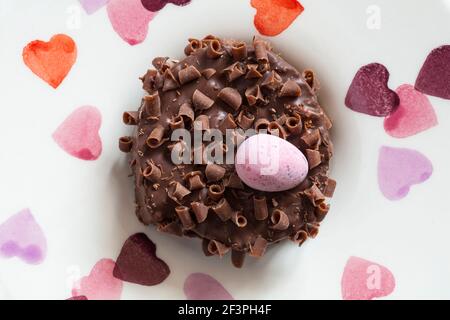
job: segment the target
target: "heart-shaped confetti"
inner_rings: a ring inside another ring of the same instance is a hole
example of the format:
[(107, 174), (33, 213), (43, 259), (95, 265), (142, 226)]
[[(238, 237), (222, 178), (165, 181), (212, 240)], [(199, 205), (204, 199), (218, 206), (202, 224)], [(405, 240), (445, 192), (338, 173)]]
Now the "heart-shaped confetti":
[(110, 0), (107, 6), (107, 10), (110, 21), (114, 29), (122, 39), (131, 45), (135, 45), (144, 41), (148, 32), (148, 23), (152, 20), (156, 13), (146, 10), (142, 4), (141, 0), (129, 0), (125, 1), (121, 0)]
[(395, 288), (395, 279), (392, 273), (385, 267), (376, 263), (357, 257), (351, 257), (347, 262), (342, 277), (341, 284), (342, 298), (345, 300), (370, 300), (376, 298), (387, 296), (392, 293)]
[(395, 111), (399, 104), (399, 98), (397, 94), (388, 87), (389, 73), (386, 67), (377, 63), (373, 63), (368, 65), (361, 67), (355, 76), (346, 95), (345, 102), (346, 106), (354, 111), (374, 116), (384, 117)]
[(88, 14), (92, 14), (107, 4), (109, 0), (79, 0), (80, 3), (86, 12)]
[(148, 10), (154, 12), (156, 12), (160, 10), (168, 4), (170, 3), (179, 6), (183, 6), (188, 4), (192, 1), (190, 0), (141, 0), (143, 6)]
[(296, 0), (251, 0), (251, 6), (255, 8), (257, 12), (254, 18), (254, 24), (257, 30), (262, 34), (268, 36), (275, 36), (281, 33), (290, 26), (295, 19), (304, 11), (304, 7)]
[(167, 264), (162, 260), (156, 256), (156, 246), (144, 233), (138, 233), (128, 238), (124, 244), (116, 262), (116, 266), (114, 270), (114, 276), (121, 280), (147, 286), (154, 286), (164, 281), (170, 275), (170, 270)]
[(397, 138), (405, 138), (426, 130), (438, 124), (437, 118), (434, 110), (428, 98), (420, 92), (414, 89), (415, 88), (411, 85), (406, 84), (399, 87), (396, 91), (400, 99), (400, 103), (396, 111), (387, 116), (384, 121), (384, 127), (386, 132), (390, 135)]
[(77, 50), (76, 45), (72, 38), (63, 34), (57, 34), (51, 38), (49, 42), (37, 40), (30, 42), (23, 50), (23, 54), (22, 54), (24, 62), (31, 70), (35, 74), (56, 89), (66, 77), (76, 60), (77, 56)]
[(46, 256), (47, 248), (47, 244), (46, 239), (40, 226), (38, 225), (29, 209), (25, 209), (11, 217), (0, 226), (0, 256), (5, 258), (18, 257), (29, 264), (39, 264), (43, 262)]
[(430, 161), (423, 155), (419, 152), (414, 150), (401, 148), (395, 148), (384, 146), (380, 150), (378, 164), (378, 179), (380, 190), (387, 199), (392, 200), (398, 200), (404, 198), (409, 192), (411, 186), (424, 182), (432, 175), (433, 167)]
[(417, 80), (416, 78), (415, 88), (423, 93), (445, 99), (450, 99), (450, 45), (444, 45), (433, 50), (428, 56), (423, 66), (420, 71)]
[(57, 129), (52, 136), (55, 141), (61, 148), (74, 157), (84, 160), (96, 160), (100, 155), (102, 151), (102, 142), (98, 132), (101, 126), (101, 116), (100, 112), (97, 108), (90, 106), (84, 106), (78, 108), (71, 114), (64, 121)]
[(113, 272), (115, 265), (114, 261), (110, 259), (102, 259), (95, 264), (88, 276), (82, 278), (74, 284), (72, 291), (72, 297), (78, 297), (78, 301), (83, 295), (86, 299), (93, 300), (118, 300), (120, 299), (123, 287), (123, 282), (113, 276)]
[(89, 299), (85, 296), (76, 296), (72, 297), (65, 300), (73, 300), (84, 301)]
[(188, 300), (233, 300), (233, 298), (223, 286), (217, 280), (210, 276), (206, 274), (202, 273), (193, 273), (188, 276), (185, 281), (184, 286), (184, 292)]

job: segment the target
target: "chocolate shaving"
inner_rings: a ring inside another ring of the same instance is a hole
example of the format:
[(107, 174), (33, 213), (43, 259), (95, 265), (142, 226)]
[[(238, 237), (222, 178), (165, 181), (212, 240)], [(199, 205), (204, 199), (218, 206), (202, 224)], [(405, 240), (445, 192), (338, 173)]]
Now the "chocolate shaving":
[(203, 238), (202, 241), (202, 250), (205, 256), (213, 256), (213, 254), (209, 252), (208, 247), (210, 240), (209, 240), (205, 238)]
[(217, 201), (221, 199), (223, 197), (225, 189), (223, 186), (216, 184), (212, 184), (214, 185), (209, 186), (208, 191), (208, 195), (212, 200)]
[(246, 227), (247, 225), (247, 220), (245, 216), (240, 212), (234, 212), (231, 219), (236, 226), (242, 228)]
[(307, 224), (307, 230), (309, 237), (314, 238), (318, 235), (319, 231), (319, 224)]
[(239, 125), (242, 129), (246, 130), (252, 127), (255, 117), (253, 114), (249, 114), (242, 110), (239, 114), (237, 118), (237, 121)]
[(230, 248), (222, 243), (215, 240), (210, 240), (210, 241), (207, 248), (208, 248), (208, 252), (213, 255), (218, 255), (221, 257), (225, 255), (229, 250)]
[(267, 201), (265, 196), (255, 196), (253, 197), (254, 211), (255, 219), (259, 221), (260, 221), (264, 220), (268, 218), (268, 210)]
[(262, 237), (263, 236), (258, 236), (255, 241), (251, 246), (250, 244), (250, 251), (249, 255), (253, 257), (259, 258), (263, 256), (266, 250), (268, 244), (267, 240)]
[(319, 222), (323, 221), (327, 214), (329, 210), (330, 206), (324, 202), (321, 202), (318, 207), (315, 208), (315, 215), (318, 222)]
[(162, 232), (175, 235), (181, 237), (183, 236), (183, 232), (181, 227), (179, 223), (174, 221), (173, 221), (169, 223), (160, 224), (157, 226), (157, 230), (160, 232)]
[(164, 143), (167, 139), (163, 139), (165, 130), (164, 131), (164, 127), (160, 124), (158, 124), (152, 131), (148, 137), (146, 141), (147, 145), (151, 148), (153, 149), (158, 147)]
[(321, 155), (319, 151), (315, 150), (307, 149), (306, 152), (306, 156), (308, 161), (309, 167), (310, 170), (318, 166), (321, 162)]
[(145, 179), (146, 179), (152, 182), (156, 182), (160, 181), (161, 177), (161, 169), (152, 163), (150, 163), (148, 167), (146, 167), (142, 173)]
[(181, 105), (179, 110), (178, 112), (178, 116), (183, 116), (181, 117), (186, 118), (193, 122), (195, 117), (195, 114), (190, 103), (188, 102), (186, 102)]
[(268, 132), (272, 135), (278, 136), (279, 137), (283, 139), (286, 139), (287, 135), (284, 129), (278, 122), (274, 121), (272, 122), (270, 122), (268, 128)]
[(205, 69), (201, 72), (204, 77), (208, 80), (216, 74), (216, 70), (212, 68), (209, 68)]
[(218, 203), (218, 204), (213, 207), (213, 210), (218, 216), (224, 222), (228, 220), (232, 217), (233, 211), (227, 200), (224, 198), (222, 198)]
[(184, 229), (189, 230), (195, 228), (195, 224), (191, 217), (189, 210), (190, 209), (184, 206), (179, 206), (175, 208), (176, 213), (178, 216), (182, 224)]
[(275, 71), (270, 71), (272, 72), (268, 72), (267, 75), (261, 84), (261, 87), (266, 88), (270, 90), (274, 91), (280, 87), (282, 82), (282, 79), (279, 74)]
[(149, 93), (153, 93), (163, 87), (164, 79), (163, 77), (158, 71), (154, 70), (148, 70), (144, 77), (141, 78), (141, 79), (143, 83), (143, 89)]
[(169, 57), (157, 57), (152, 60), (152, 65), (157, 69), (155, 70), (161, 71), (165, 71), (163, 70), (162, 70), (166, 64), (166, 61), (169, 60)]
[(256, 64), (248, 64), (247, 67), (248, 71), (245, 77), (247, 79), (258, 79), (263, 77), (263, 76), (258, 70), (258, 65)]
[(213, 100), (200, 91), (201, 90), (196, 89), (193, 94), (192, 100), (194, 105), (197, 110), (204, 110), (208, 109), (212, 107), (214, 103), (214, 100)]
[(258, 132), (262, 130), (268, 130), (270, 123), (267, 119), (263, 118), (259, 118), (261, 119), (256, 120), (255, 125), (255, 130)]
[(158, 119), (161, 115), (161, 103), (159, 95), (157, 91), (155, 94), (145, 96), (143, 99), (143, 109), (148, 120), (149, 119)]
[(318, 129), (315, 129), (311, 131), (311, 132), (303, 134), (301, 137), (301, 139), (304, 143), (310, 147), (315, 147), (320, 144), (321, 140), (321, 138), (320, 133)]
[(264, 98), (263, 96), (259, 85), (255, 85), (246, 89), (245, 94), (245, 95), (250, 106), (256, 105), (256, 104), (260, 102), (264, 102)]
[(195, 66), (189, 66), (179, 71), (178, 76), (180, 84), (183, 85), (190, 82), (200, 78), (202, 76), (201, 74)]
[(258, 63), (263, 64), (263, 65), (268, 64), (269, 61), (268, 58), (267, 50), (265, 41), (257, 39), (254, 42), (255, 53)]
[(164, 83), (162, 91), (164, 92), (176, 89), (180, 87), (180, 86), (177, 80), (169, 68), (164, 73)]
[(247, 48), (245, 42), (236, 42), (232, 45), (231, 49), (233, 58), (236, 61), (240, 61), (246, 59), (248, 55)]
[(212, 182), (219, 181), (223, 178), (226, 172), (226, 169), (216, 164), (208, 164), (206, 167), (205, 172), (208, 182)]
[(289, 80), (285, 83), (284, 83), (279, 93), (280, 97), (299, 97), (301, 94), (301, 89), (299, 85), (293, 80)]
[(291, 134), (300, 134), (302, 130), (302, 125), (301, 118), (298, 114), (297, 116), (295, 116), (287, 118), (285, 123), (288, 130)]
[(225, 178), (224, 185), (225, 187), (235, 189), (244, 189), (244, 186), (241, 180), (238, 175), (234, 172), (226, 179)]
[(198, 223), (201, 223), (205, 221), (208, 215), (209, 209), (210, 208), (203, 203), (199, 202), (192, 202), (191, 205), (191, 207), (196, 217)]
[(232, 250), (231, 257), (232, 264), (237, 268), (242, 268), (243, 265), (245, 261), (246, 253), (242, 251), (236, 250)]
[(271, 221), (273, 225), (271, 228), (275, 230), (286, 230), (289, 226), (289, 219), (285, 212), (279, 209), (275, 209), (272, 213), (271, 217)]
[(168, 196), (172, 199), (177, 202), (179, 202), (185, 197), (191, 193), (191, 191), (178, 182), (174, 181), (173, 181), (169, 183), (169, 185)]
[(126, 137), (121, 137), (119, 140), (119, 148), (122, 152), (127, 153), (128, 153), (131, 151), (133, 144), (133, 138), (128, 136), (124, 136)]
[(312, 186), (304, 191), (304, 193), (315, 207), (319, 206), (319, 204), (325, 200), (325, 197), (318, 187), (314, 184)]
[(189, 39), (189, 44), (185, 47), (184, 51), (187, 56), (191, 55), (194, 52), (202, 47), (202, 41), (195, 39)]
[(245, 74), (244, 64), (243, 66), (243, 64), (239, 62), (235, 62), (230, 66), (224, 69), (223, 72), (227, 78), (228, 81), (231, 82), (239, 78)]
[(187, 180), (188, 186), (191, 191), (196, 190), (198, 190), (203, 188), (207, 185), (203, 182), (202, 177), (202, 172), (200, 171), (193, 171), (195, 172), (191, 172), (186, 175), (185, 178)]
[(307, 232), (303, 230), (300, 230), (296, 232), (294, 236), (291, 237), (291, 240), (298, 244), (300, 246), (306, 241), (308, 237), (308, 233)]
[(328, 179), (326, 183), (326, 186), (323, 192), (324, 196), (329, 198), (333, 197), (336, 186), (336, 181), (332, 179)]
[(128, 112), (124, 112), (123, 115), (123, 123), (127, 125), (137, 125), (139, 118), (139, 113), (137, 112), (130, 111)]
[(233, 129), (237, 128), (237, 124), (236, 124), (232, 115), (233, 114), (228, 113), (227, 115), (220, 124), (219, 126), (219, 130), (220, 130), (225, 134), (227, 129)]
[(212, 59), (216, 59), (222, 56), (224, 52), (222, 51), (222, 47), (221, 43), (217, 40), (214, 39), (214, 40), (209, 41), (206, 52), (207, 57)]
[(210, 129), (209, 117), (206, 115), (199, 115), (195, 120), (194, 124), (195, 124), (196, 129), (202, 130), (206, 130)]
[(176, 116), (170, 120), (169, 125), (172, 131), (173, 130), (184, 128), (184, 121), (182, 116)]
[(315, 75), (315, 72), (311, 70), (306, 70), (304, 71), (303, 72), (303, 76), (306, 81), (306, 82), (312, 90), (313, 93), (317, 92), (320, 88), (320, 84)]
[(236, 89), (228, 87), (224, 88), (219, 92), (218, 97), (219, 98), (223, 101), (229, 106), (235, 110), (239, 109), (242, 103), (242, 98), (240, 94)]

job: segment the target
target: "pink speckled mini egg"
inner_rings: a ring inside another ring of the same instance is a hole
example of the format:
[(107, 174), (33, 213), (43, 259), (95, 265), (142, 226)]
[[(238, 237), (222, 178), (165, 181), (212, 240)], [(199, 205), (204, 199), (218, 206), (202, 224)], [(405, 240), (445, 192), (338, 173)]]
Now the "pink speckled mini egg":
[(265, 134), (258, 134), (249, 138), (242, 143), (237, 150), (235, 167), (238, 175), (244, 183), (250, 187), (260, 191), (275, 192), (283, 191), (291, 189), (300, 184), (306, 178), (308, 171), (308, 163), (306, 158), (301, 151), (292, 144), (285, 140), (273, 135)]

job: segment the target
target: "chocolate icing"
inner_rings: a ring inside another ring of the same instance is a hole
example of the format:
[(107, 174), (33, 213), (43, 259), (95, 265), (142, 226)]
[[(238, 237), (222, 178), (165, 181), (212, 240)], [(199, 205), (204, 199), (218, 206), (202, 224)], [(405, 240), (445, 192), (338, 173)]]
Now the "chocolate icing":
[[(157, 225), (157, 230), (181, 236), (195, 236), (203, 239), (204, 254), (224, 256), (231, 248), (233, 265), (242, 267), (246, 253), (258, 257), (263, 256), (267, 245), (289, 238), (300, 245), (309, 237), (317, 236), (319, 224), (328, 213), (329, 207), (324, 198), (332, 196), (336, 183), (328, 178), (329, 162), (334, 151), (328, 131), (331, 127), (331, 122), (320, 106), (316, 94), (319, 85), (313, 72), (309, 70), (300, 73), (272, 50), (268, 42), (257, 38), (250, 44), (208, 36), (202, 40), (190, 39), (185, 51), (188, 56), (180, 62), (166, 58), (156, 58), (153, 63), (157, 70), (150, 70), (141, 78), (144, 90), (148, 93), (137, 112), (125, 112), (124, 123), (137, 126), (135, 137), (120, 138), (120, 149), (131, 154), (130, 164), (135, 177), (136, 213), (141, 223)], [(233, 165), (207, 164), (173, 164), (170, 155), (174, 147), (183, 148), (182, 144), (170, 140), (171, 130), (182, 127), (192, 130), (193, 119), (199, 119), (205, 128), (256, 128), (274, 130), (302, 151), (311, 163), (307, 179), (294, 189), (276, 193), (261, 192), (250, 188), (242, 183), (236, 173)]]

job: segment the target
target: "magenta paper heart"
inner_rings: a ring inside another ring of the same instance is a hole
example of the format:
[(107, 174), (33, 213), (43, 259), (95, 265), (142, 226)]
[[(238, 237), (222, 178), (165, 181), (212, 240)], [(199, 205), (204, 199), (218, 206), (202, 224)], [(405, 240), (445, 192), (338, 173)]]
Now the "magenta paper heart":
[(345, 266), (341, 282), (342, 299), (347, 300), (370, 300), (372, 299), (386, 296), (392, 293), (395, 287), (395, 279), (392, 273), (385, 267), (361, 258), (355, 257), (350, 257)]
[(179, 6), (183, 6), (188, 4), (192, 1), (190, 0), (141, 0), (143, 6), (148, 10), (154, 12), (156, 12), (160, 10), (164, 7), (169, 3)]
[(0, 256), (7, 258), (18, 257), (29, 264), (39, 264), (43, 262), (46, 256), (47, 248), (47, 242), (42, 230), (35, 220), (29, 209), (25, 209), (11, 217), (2, 224), (0, 226)]
[(399, 98), (395, 92), (388, 88), (389, 73), (386, 67), (377, 63), (374, 63), (361, 67), (355, 76), (346, 95), (345, 101), (345, 105), (354, 111), (374, 116), (383, 117), (388, 115), (396, 109), (399, 103)]
[(428, 56), (423, 66), (420, 71), (415, 84), (416, 89), (426, 94), (446, 99), (450, 99), (450, 45), (445, 45), (433, 50)]
[(384, 196), (390, 200), (398, 200), (404, 198), (409, 192), (411, 186), (424, 182), (432, 175), (433, 169), (431, 162), (423, 155), (417, 151), (408, 149), (394, 148), (383, 146), (380, 150), (378, 164), (378, 181), (380, 189)]
[(82, 301), (88, 300), (89, 299), (85, 296), (76, 296), (66, 299), (67, 300)]
[(188, 300), (233, 300), (233, 298), (223, 286), (217, 280), (210, 276), (206, 274), (202, 273), (193, 273), (188, 276), (185, 281), (184, 286), (184, 292)]
[(79, 0), (80, 3), (88, 15), (92, 14), (107, 4), (109, 0)]
[(77, 109), (59, 126), (52, 136), (55, 141), (61, 148), (74, 157), (84, 160), (97, 160), (102, 151), (102, 142), (98, 132), (101, 126), (101, 113), (97, 108), (89, 106), (85, 106)]
[(128, 238), (124, 244), (116, 262), (116, 266), (114, 270), (114, 276), (119, 279), (129, 282), (147, 286), (154, 286), (164, 281), (170, 275), (170, 270), (167, 264), (162, 260), (156, 256), (156, 246), (144, 233), (138, 233)]
[(131, 45), (135, 45), (144, 41), (148, 32), (148, 24), (154, 17), (156, 13), (146, 10), (140, 0), (129, 0), (125, 1), (121, 0), (110, 0), (107, 6), (107, 10), (110, 21), (114, 29), (122, 39)]
[(95, 264), (88, 276), (82, 278), (74, 284), (72, 291), (72, 297), (84, 297), (89, 300), (119, 300), (121, 296), (123, 286), (123, 282), (113, 276), (113, 272), (115, 265), (114, 261), (110, 259), (102, 259)]
[(399, 87), (396, 91), (400, 99), (400, 103), (396, 111), (387, 116), (384, 121), (384, 127), (386, 132), (390, 135), (397, 138), (405, 138), (426, 130), (438, 124), (437, 118), (434, 110), (428, 98), (420, 92), (414, 89), (415, 88), (411, 85), (406, 84)]

